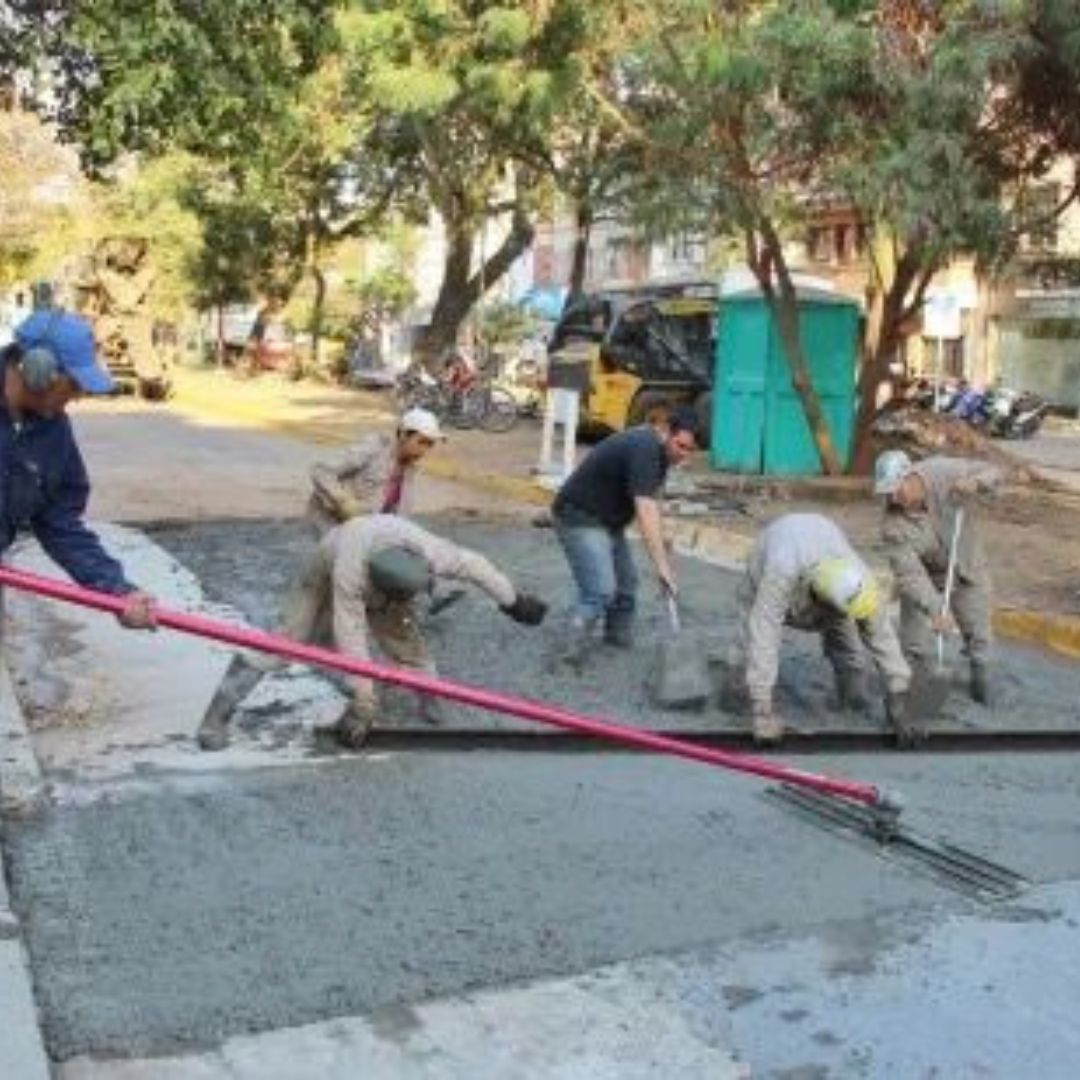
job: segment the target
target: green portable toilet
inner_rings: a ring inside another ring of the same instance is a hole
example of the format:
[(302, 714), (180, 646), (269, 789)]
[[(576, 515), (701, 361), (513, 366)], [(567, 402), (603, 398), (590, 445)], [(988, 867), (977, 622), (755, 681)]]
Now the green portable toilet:
[[(767, 304), (759, 291), (751, 290), (720, 298), (716, 342), (711, 463), (716, 470), (775, 475), (813, 474), (821, 471), (820, 461), (801, 402), (791, 380), (790, 368)], [(799, 323), (813, 382), (829, 424), (832, 439), (844, 464), (850, 462), (854, 432), (856, 365), (860, 318), (858, 305), (853, 299), (817, 290), (799, 290)]]

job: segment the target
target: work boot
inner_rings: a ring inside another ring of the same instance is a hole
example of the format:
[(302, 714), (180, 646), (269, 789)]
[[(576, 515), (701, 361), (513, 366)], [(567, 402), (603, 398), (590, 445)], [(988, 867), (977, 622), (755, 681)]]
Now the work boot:
[(848, 669), (838, 669), (836, 673), (837, 705), (839, 711), (849, 711), (857, 713), (863, 713), (869, 710), (869, 702), (865, 687), (865, 682), (862, 671)]
[(633, 639), (633, 613), (628, 611), (615, 611), (607, 613), (605, 618), (604, 639), (606, 643), (615, 647), (626, 649), (632, 647)]
[(993, 695), (990, 683), (989, 669), (985, 663), (979, 662), (972, 662), (971, 666), (970, 689), (970, 695), (975, 702), (985, 707), (991, 707), (993, 703)]
[(594, 642), (595, 620), (586, 620), (575, 617), (570, 623), (568, 631), (568, 639), (559, 657), (561, 663), (580, 673), (586, 664), (595, 646)]
[(901, 749), (912, 749), (926, 739), (926, 729), (922, 724), (910, 717), (908, 709), (908, 695), (904, 693), (889, 693), (886, 698), (886, 716), (888, 725), (894, 737), (896, 748)]
[(346, 708), (333, 728), (334, 734), (340, 745), (346, 749), (358, 750), (365, 744), (374, 722), (375, 712), (373, 705), (353, 701)]
[(238, 655), (234, 656), (213, 697), (205, 712), (196, 735), (201, 750), (213, 752), (223, 750), (229, 743), (228, 727), (236, 708), (262, 678), (263, 672)]
[(771, 711), (755, 710), (752, 715), (752, 726), (754, 743), (761, 747), (777, 746), (782, 740), (784, 732), (782, 723)]
[(423, 722), (433, 727), (449, 727), (451, 722), (451, 717), (447, 702), (442, 699), (426, 694), (419, 697), (419, 716)]

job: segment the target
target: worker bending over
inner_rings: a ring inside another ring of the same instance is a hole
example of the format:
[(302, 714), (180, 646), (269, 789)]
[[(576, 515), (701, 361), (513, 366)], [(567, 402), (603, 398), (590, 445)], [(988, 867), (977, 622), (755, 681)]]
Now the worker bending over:
[(402, 415), (395, 434), (371, 434), (347, 449), (334, 461), (314, 464), (310, 473), (312, 488), (307, 515), (321, 536), (336, 525), (359, 515), (386, 513), (407, 513), (411, 507), (414, 482), (418, 464), (436, 444), (445, 438), (434, 414), (422, 408), (412, 408)]
[(773, 709), (773, 690), (777, 679), (782, 632), (785, 626), (820, 633), (825, 654), (834, 669), (840, 708), (864, 709), (867, 705), (862, 646), (870, 652), (886, 688), (886, 715), (900, 745), (910, 745), (920, 734), (906, 715), (906, 698), (912, 675), (882, 604), (873, 577), (837, 525), (823, 515), (790, 513), (775, 520), (761, 532), (751, 553), (739, 592), (738, 634), (730, 655), (728, 695), (749, 701), (755, 741), (774, 745), (782, 739), (783, 726)]
[[(484, 556), (435, 536), (404, 518), (379, 514), (352, 520), (328, 532), (304, 566), (287, 604), (280, 632), (288, 638), (308, 644), (328, 644), (357, 659), (370, 659), (369, 636), (398, 664), (433, 674), (437, 672), (418, 624), (412, 600), (429, 589), (433, 578), (450, 578), (476, 586), (492, 597), (504, 614), (519, 623), (534, 626), (542, 622), (547, 606), (539, 599), (521, 591)], [(198, 731), (198, 742), (204, 750), (219, 750), (228, 743), (228, 725), (236, 708), (266, 673), (286, 663), (274, 656), (237, 654), (233, 660), (206, 711)], [(373, 681), (359, 677), (349, 677), (351, 699), (334, 730), (341, 744), (356, 749), (365, 741), (376, 716), (377, 698)], [(440, 699), (426, 695), (419, 696), (423, 718), (434, 724), (441, 720)]]
[(887, 500), (882, 529), (901, 605), (900, 637), (905, 653), (912, 665), (926, 665), (931, 659), (934, 633), (945, 633), (955, 624), (959, 629), (970, 664), (970, 694), (977, 703), (990, 706), (992, 699), (990, 682), (992, 593), (989, 568), (976, 520), (969, 506), (965, 509), (957, 545), (955, 579), (948, 612), (943, 612), (943, 598), (958, 509), (979, 493), (992, 493), (1003, 479), (1003, 471), (986, 463), (936, 456), (915, 464), (903, 451), (887, 451), (877, 458), (873, 491)]

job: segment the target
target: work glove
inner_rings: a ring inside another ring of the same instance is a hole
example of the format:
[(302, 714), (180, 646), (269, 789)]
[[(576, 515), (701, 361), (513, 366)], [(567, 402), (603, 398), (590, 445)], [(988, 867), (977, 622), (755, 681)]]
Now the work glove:
[(128, 594), (125, 598), (125, 607), (117, 616), (118, 622), (127, 629), (146, 630), (157, 630), (157, 620), (154, 608), (155, 601), (152, 596), (140, 590), (136, 590)]
[(889, 692), (886, 698), (886, 717), (894, 736), (897, 749), (912, 749), (925, 739), (926, 735), (925, 727), (908, 716), (908, 697), (907, 693)]
[(348, 704), (334, 727), (334, 734), (340, 744), (346, 749), (357, 750), (365, 743), (374, 723), (376, 710), (374, 702), (354, 698)]
[(539, 598), (527, 593), (519, 592), (512, 604), (501, 608), (504, 614), (516, 622), (526, 625), (533, 626), (541, 625), (547, 612), (547, 604)]

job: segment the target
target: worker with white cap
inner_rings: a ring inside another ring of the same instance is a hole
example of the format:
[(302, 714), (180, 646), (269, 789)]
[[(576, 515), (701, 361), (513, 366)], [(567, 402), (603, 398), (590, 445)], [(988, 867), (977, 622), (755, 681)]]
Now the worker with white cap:
[[(985, 462), (936, 456), (915, 463), (901, 450), (883, 452), (875, 462), (874, 493), (886, 500), (882, 529), (901, 606), (900, 638), (905, 654), (913, 665), (927, 665), (932, 654), (934, 634), (948, 631), (954, 623), (959, 628), (970, 665), (970, 690), (973, 700), (986, 706), (993, 702), (990, 683), (992, 591), (988, 562), (981, 541), (977, 521), (968, 503), (974, 495), (992, 493), (1005, 477), (1002, 470)], [(965, 510), (956, 545), (955, 579), (948, 612), (944, 612), (944, 593), (958, 510), (964, 504)]]
[(333, 460), (314, 464), (310, 473), (312, 487), (307, 516), (314, 524), (320, 536), (336, 525), (360, 515), (380, 513), (408, 513), (412, 505), (413, 485), (419, 463), (444, 436), (436, 416), (424, 408), (411, 408), (401, 416), (394, 434), (372, 434), (364, 437)]
[(886, 689), (886, 715), (900, 745), (910, 745), (919, 735), (906, 716), (906, 698), (912, 675), (881, 600), (874, 577), (835, 523), (820, 514), (787, 514), (773, 521), (761, 532), (750, 555), (739, 593), (738, 635), (730, 651), (726, 697), (743, 704), (748, 696), (755, 741), (774, 745), (782, 739), (783, 726), (773, 709), (773, 693), (784, 626), (820, 633), (825, 655), (834, 669), (840, 708), (867, 709), (863, 650), (869, 650)]

